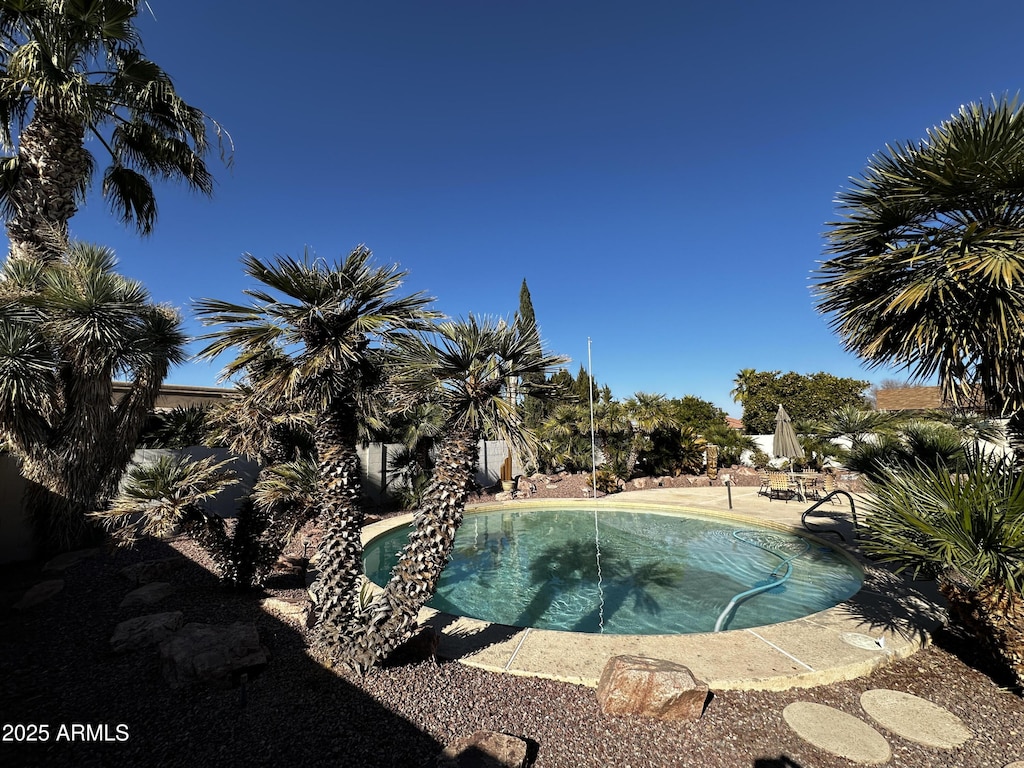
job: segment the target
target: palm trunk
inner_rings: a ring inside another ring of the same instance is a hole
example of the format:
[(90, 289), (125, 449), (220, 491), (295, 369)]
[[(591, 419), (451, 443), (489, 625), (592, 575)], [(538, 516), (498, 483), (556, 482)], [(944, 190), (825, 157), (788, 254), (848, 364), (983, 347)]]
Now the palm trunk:
[(1015, 467), (1020, 471), (1024, 471), (1024, 411), (1016, 410), (1010, 414), (1006, 427), (1007, 441), (1013, 454)]
[(99, 538), (99, 529), (87, 521), (86, 514), (97, 509), (105, 499), (104, 488), (112, 452), (116, 449), (110, 402), (110, 374), (103, 368), (73, 368), (66, 364), (62, 368), (64, 410), (45, 440), (34, 443), (23, 457), (22, 472), (29, 484), (25, 497), (26, 511), (35, 528), (36, 540), (46, 554), (94, 544)]
[(964, 628), (1010, 671), (1019, 687), (1024, 688), (1024, 597), (1002, 585), (984, 584), (975, 589), (948, 579), (940, 579), (939, 584), (940, 591), (949, 602), (951, 613), (956, 623)]
[(453, 549), (456, 532), (461, 525), (464, 511), (477, 463), (479, 435), (473, 430), (464, 430), (450, 435), (441, 443), (431, 482), (424, 495), (409, 542), (403, 550), (388, 582), (383, 591), (363, 613), (363, 621), (350, 639), (343, 658), (348, 665), (361, 672), (383, 659), (412, 634), (416, 627), (419, 610), (434, 595), (440, 577)]
[(19, 166), (18, 178), (7, 196), (13, 211), (6, 221), (11, 258), (58, 260), (66, 248), (68, 235), (68, 222), (77, 210), (77, 200), (84, 191), (90, 175), (92, 162), (89, 154), (84, 148), (84, 127), (80, 122), (68, 119), (37, 104), (34, 116), (19, 136), (18, 160)]
[(358, 456), (355, 447), (357, 438), (354, 409), (335, 407), (323, 416), (316, 429), (315, 438), (319, 461), (321, 516), (325, 528), (319, 551), (320, 576), (317, 591), (317, 622), (318, 640), (331, 661), (338, 656), (338, 651), (351, 631), (358, 605), (361, 580), (364, 571), (361, 531), (365, 515), (360, 503), (361, 491)]

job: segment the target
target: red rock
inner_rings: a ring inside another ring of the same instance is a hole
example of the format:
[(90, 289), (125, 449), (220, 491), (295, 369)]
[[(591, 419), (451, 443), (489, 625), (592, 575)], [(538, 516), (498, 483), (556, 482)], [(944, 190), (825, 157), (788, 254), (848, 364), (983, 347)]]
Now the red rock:
[(637, 715), (661, 719), (694, 721), (700, 718), (707, 698), (708, 684), (695, 678), (687, 667), (671, 662), (635, 656), (622, 655), (611, 658), (603, 671), (597, 690), (597, 695), (602, 713), (610, 715)]

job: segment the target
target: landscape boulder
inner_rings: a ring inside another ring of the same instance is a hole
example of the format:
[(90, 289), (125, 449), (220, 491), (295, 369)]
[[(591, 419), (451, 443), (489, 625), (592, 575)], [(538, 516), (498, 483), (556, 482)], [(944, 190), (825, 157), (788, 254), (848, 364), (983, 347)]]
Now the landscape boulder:
[(269, 652), (260, 643), (258, 631), (254, 624), (239, 622), (228, 626), (193, 623), (187, 624), (160, 644), (161, 670), (165, 680), (174, 688), (194, 683), (232, 683), (243, 674), (254, 673), (262, 669), (269, 661)]
[(701, 717), (708, 694), (708, 685), (694, 677), (687, 667), (672, 662), (630, 655), (612, 657), (604, 668), (597, 690), (597, 697), (602, 713), (609, 715), (636, 715), (667, 720), (695, 721)]
[(444, 749), (438, 762), (439, 768), (522, 768), (527, 764), (528, 746), (525, 740), (512, 735), (490, 731), (481, 730), (453, 742)]
[(169, 637), (183, 625), (183, 612), (177, 611), (136, 617), (122, 622), (116, 627), (113, 635), (110, 640), (111, 649), (115, 652), (120, 653), (155, 645)]

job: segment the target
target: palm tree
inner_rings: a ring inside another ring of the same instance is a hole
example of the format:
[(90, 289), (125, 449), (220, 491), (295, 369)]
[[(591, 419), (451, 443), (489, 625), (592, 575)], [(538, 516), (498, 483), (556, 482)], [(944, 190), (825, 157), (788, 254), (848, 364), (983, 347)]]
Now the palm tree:
[(144, 233), (151, 232), (157, 213), (151, 178), (183, 180), (193, 189), (211, 195), (214, 182), (203, 160), (208, 150), (206, 115), (180, 98), (166, 72), (143, 56), (135, 21), (141, 2), (134, 0), (4, 0), (0, 2), (0, 141), (13, 154), (0, 158), (0, 207), (4, 215), (13, 258), (55, 259), (67, 241), (68, 223), (91, 185), (96, 160), (86, 147), (87, 140), (111, 157), (102, 177), (102, 192), (115, 214)]
[(853, 405), (845, 405), (834, 410), (821, 422), (814, 425), (814, 433), (824, 438), (831, 439), (843, 437), (849, 439), (853, 448), (862, 445), (869, 436), (882, 433), (892, 434), (898, 419), (896, 415), (880, 411), (863, 409)]
[(592, 460), (591, 454), (590, 417), (587, 406), (576, 404), (564, 404), (556, 406), (552, 414), (543, 423), (537, 433), (540, 440), (539, 452), (540, 465), (550, 470), (563, 468), (571, 472), (591, 467)]
[(886, 473), (868, 486), (865, 550), (887, 562), (936, 579), (938, 587), (949, 602), (951, 618), (992, 651), (1013, 673), (1019, 685), (1024, 686), (1024, 476), (1015, 470), (1010, 459), (972, 452), (958, 474), (941, 464), (931, 467), (921, 464)]
[(238, 480), (227, 467), (231, 460), (216, 462), (212, 457), (197, 461), (185, 456), (162, 455), (152, 462), (134, 465), (127, 471), (121, 490), (108, 508), (92, 512), (89, 516), (111, 531), (119, 541), (130, 544), (145, 536), (160, 538), (168, 536), (180, 528), (184, 529), (206, 549), (221, 576), (228, 570), (230, 543), (223, 518), (205, 511), (204, 504)]
[[(116, 262), (112, 250), (74, 242), (59, 262), (8, 260), (0, 270), (0, 441), (21, 460), (21, 473), (28, 482), (25, 503), (36, 530), (37, 541), (44, 550), (58, 550), (82, 544), (92, 535), (85, 514), (98, 508), (114, 493), (170, 367), (183, 360), (184, 337), (176, 310), (152, 303), (143, 285), (113, 272)], [(132, 384), (120, 401), (113, 406), (113, 379), (126, 377)]]
[(929, 132), (926, 141), (891, 145), (873, 157), (862, 177), (838, 197), (843, 220), (829, 224), (827, 253), (832, 257), (820, 266), (816, 288), (819, 312), (828, 313), (846, 348), (874, 365), (906, 366), (914, 379), (925, 380), (937, 376), (946, 398), (955, 404), (968, 401), (979, 389), (987, 405), (1009, 417), (1011, 437), (1018, 456), (1024, 461), (1024, 176), (1024, 112), (1004, 97), (988, 105), (970, 104)]
[(419, 609), (432, 595), (451, 552), (477, 468), (479, 442), (484, 436), (503, 440), (520, 455), (532, 455), (537, 439), (525, 426), (519, 409), (507, 400), (507, 382), (518, 381), (523, 394), (544, 398), (555, 390), (542, 374), (567, 360), (544, 352), (534, 325), (521, 321), (512, 324), (478, 319), (471, 315), (465, 321), (447, 321), (438, 325), (435, 340), (421, 337), (403, 338), (395, 364), (397, 378), (415, 398), (425, 390), (437, 390), (446, 418), (430, 483), (424, 493), (414, 529), (385, 588), (363, 612), (364, 620), (342, 653), (344, 663), (363, 671), (410, 637)]
[(629, 424), (630, 435), (629, 451), (624, 468), (625, 475), (623, 479), (627, 480), (631, 478), (641, 451), (648, 447), (651, 435), (659, 430), (675, 428), (680, 426), (672, 404), (664, 395), (638, 392), (633, 397), (626, 400), (624, 404), (625, 417)]
[(152, 414), (139, 438), (138, 447), (172, 449), (180, 449), (204, 444), (208, 434), (208, 423), (212, 407), (207, 405), (187, 405), (176, 407), (169, 412)]
[(743, 405), (749, 390), (749, 385), (753, 376), (757, 373), (756, 369), (750, 368), (744, 368), (739, 371), (734, 380), (734, 387), (729, 393), (735, 403)]
[(363, 574), (361, 535), (363, 519), (357, 445), (363, 398), (377, 385), (385, 348), (399, 335), (421, 326), (437, 314), (425, 309), (430, 299), (419, 293), (406, 297), (394, 297), (406, 274), (395, 267), (371, 267), (369, 249), (359, 245), (342, 263), (327, 264), (307, 251), (301, 260), (281, 255), (268, 264), (249, 254), (243, 257), (244, 272), (263, 286), (244, 291), (253, 301), (248, 305), (204, 298), (196, 303), (196, 312), (205, 325), (219, 328), (201, 337), (209, 343), (198, 355), (210, 359), (231, 351), (237, 355), (224, 366), (223, 377), (244, 377), (256, 396), (271, 405), (282, 400), (298, 404), (316, 420), (313, 435), (319, 469), (320, 516), (326, 526), (319, 554), (321, 566), (318, 626), (321, 643), (330, 651), (341, 642), (357, 609), (359, 584)]
[(879, 432), (875, 440), (856, 443), (846, 458), (845, 465), (850, 469), (871, 479), (882, 480), (891, 469), (923, 466), (931, 468), (946, 467), (957, 472), (970, 447), (970, 438), (951, 426), (937, 421), (912, 420), (903, 424), (897, 432)]

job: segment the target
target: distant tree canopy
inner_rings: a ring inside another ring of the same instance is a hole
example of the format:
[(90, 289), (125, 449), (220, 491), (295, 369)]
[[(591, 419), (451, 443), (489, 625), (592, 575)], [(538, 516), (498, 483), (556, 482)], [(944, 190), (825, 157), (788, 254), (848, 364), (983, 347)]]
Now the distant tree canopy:
[(793, 421), (815, 420), (840, 407), (850, 405), (866, 407), (868, 403), (864, 394), (871, 382), (838, 377), (822, 372), (804, 376), (793, 372), (781, 374), (777, 371), (763, 372), (755, 372), (749, 375), (743, 405), (743, 420), (745, 431), (749, 434), (768, 434), (774, 431), (778, 406), (782, 404)]
[(681, 426), (691, 428), (702, 434), (708, 429), (716, 425), (721, 425), (725, 423), (726, 413), (710, 402), (691, 395), (687, 395), (681, 398), (674, 398), (670, 400), (676, 418)]

